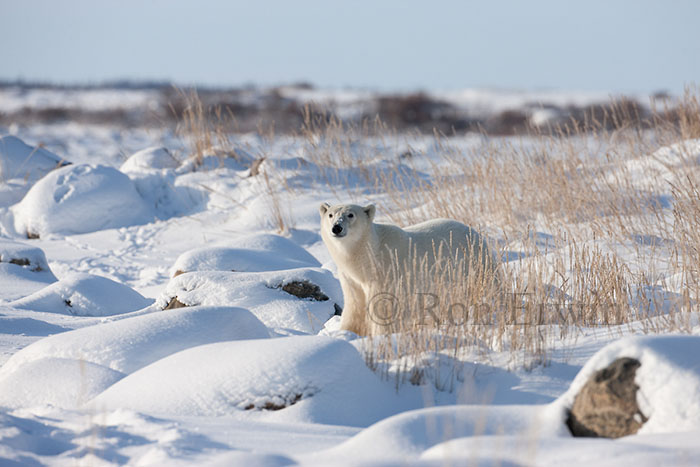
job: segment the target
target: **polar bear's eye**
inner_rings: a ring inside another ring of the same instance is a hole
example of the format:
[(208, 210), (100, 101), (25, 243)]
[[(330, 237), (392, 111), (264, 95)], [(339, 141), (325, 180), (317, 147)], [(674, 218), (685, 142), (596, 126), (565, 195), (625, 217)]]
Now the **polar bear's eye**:
[(329, 218), (332, 218), (333, 216), (333, 215), (331, 212), (329, 215)]
[(349, 213), (348, 216), (348, 218), (353, 218), (354, 216), (354, 214), (353, 213)]

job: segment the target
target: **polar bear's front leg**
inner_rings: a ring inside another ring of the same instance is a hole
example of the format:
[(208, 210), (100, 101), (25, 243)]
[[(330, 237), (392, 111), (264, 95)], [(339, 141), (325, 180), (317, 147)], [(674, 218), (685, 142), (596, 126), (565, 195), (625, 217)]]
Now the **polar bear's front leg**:
[(341, 329), (351, 331), (359, 335), (366, 335), (368, 330), (367, 327), (366, 313), (367, 301), (363, 289), (354, 281), (341, 274), (340, 280), (344, 298), (344, 306), (342, 314), (340, 327)]

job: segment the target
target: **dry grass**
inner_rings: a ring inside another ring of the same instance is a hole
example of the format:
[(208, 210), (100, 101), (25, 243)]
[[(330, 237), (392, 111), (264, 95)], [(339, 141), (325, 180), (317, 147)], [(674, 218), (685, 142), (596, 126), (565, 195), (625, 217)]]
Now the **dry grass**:
[[(576, 336), (581, 328), (604, 327), (616, 333), (681, 331), (688, 330), (690, 313), (696, 311), (700, 287), (700, 165), (683, 146), (672, 156), (654, 152), (659, 148), (700, 136), (700, 107), (697, 90), (689, 89), (678, 103), (645, 114), (622, 99), (526, 137), (492, 138), (487, 135), (460, 142), (436, 134), (427, 147), (422, 136), (392, 133), (378, 119), (351, 126), (334, 117), (315, 113), (307, 107), (299, 140), (306, 160), (319, 172), (324, 189), (339, 198), (362, 203), (371, 197), (383, 219), (403, 226), (438, 217), (453, 218), (473, 227), (491, 239), (492, 249), (502, 260), (498, 287), (483, 274), (462, 275), (459, 268), (425, 272), (418, 261), (387, 274), (386, 288), (400, 304), (400, 318), (383, 327), (381, 335), (367, 340), (366, 355), (369, 366), (400, 381), (432, 380), (439, 389), (450, 389), (439, 371), (453, 372), (450, 381), (459, 377), (455, 366), (444, 365), (445, 359), (456, 362), (474, 349), (507, 351), (517, 365), (545, 362), (551, 349)], [(194, 105), (186, 121), (194, 136), (194, 155), (220, 143), (218, 133), (203, 120), (206, 112)], [(290, 222), (281, 206), (284, 193), (272, 188), (270, 194), (280, 232)], [(264, 172), (266, 187), (272, 187), (274, 174)], [(284, 181), (275, 179), (274, 187), (285, 186)]]
[[(423, 173), (429, 165), (427, 182), (394, 175), (420, 171), (408, 160), (381, 153), (358, 154), (348, 150), (364, 137), (359, 129), (347, 130), (339, 121), (313, 128), (306, 136), (310, 142), (307, 153), (312, 161), (331, 169), (327, 178), (340, 187), (338, 198), (362, 199), (368, 195), (354, 190), (348, 171), (362, 177), (373, 189), (380, 213), (390, 222), (405, 226), (440, 216), (455, 219), (480, 229), (493, 240), (493, 247), (504, 259), (502, 288), (498, 291), (449, 273), (427, 275), (409, 267), (397, 273), (386, 289), (399, 296), (404, 315), (431, 318), (417, 326), (415, 320), (393, 321), (388, 339), (368, 340), (367, 359), (371, 367), (415, 382), (425, 371), (425, 354), (430, 353), (458, 357), (461, 350), (478, 342), (485, 349), (508, 350), (521, 363), (546, 362), (548, 351), (568, 337), (575, 337), (581, 328), (603, 326), (618, 334), (632, 328), (646, 332), (687, 331), (690, 313), (696, 311), (700, 284), (700, 165), (680, 148), (673, 160), (654, 153), (658, 148), (700, 136), (700, 109), (697, 92), (689, 89), (675, 108), (656, 109), (648, 118), (622, 101), (542, 133), (523, 138), (484, 138), (476, 145), (455, 144), (436, 134), (433, 153), (421, 160)], [(459, 322), (450, 319), (456, 304), (470, 320)], [(426, 315), (426, 301), (439, 297), (436, 305)], [(376, 160), (385, 160), (384, 170), (377, 170)]]
[[(223, 165), (223, 160), (228, 157), (238, 160), (240, 156), (236, 151), (235, 145), (232, 141), (230, 128), (236, 128), (236, 120), (233, 114), (219, 106), (211, 107), (206, 107), (195, 90), (187, 91), (177, 89), (180, 99), (184, 104), (177, 116), (178, 122), (176, 133), (185, 139), (188, 144), (188, 158), (198, 167), (202, 165), (206, 156), (214, 155), (219, 158), (221, 165)], [(171, 107), (171, 112), (176, 113), (175, 109)]]

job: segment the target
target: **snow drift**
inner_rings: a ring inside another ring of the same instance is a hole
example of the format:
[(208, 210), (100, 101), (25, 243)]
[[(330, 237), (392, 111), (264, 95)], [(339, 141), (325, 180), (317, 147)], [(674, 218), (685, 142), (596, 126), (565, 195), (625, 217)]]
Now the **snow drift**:
[[(227, 247), (203, 247), (187, 251), (178, 257), (171, 270), (172, 274), (196, 271), (223, 271), (258, 272), (320, 266), (319, 262), (305, 250), (286, 238), (270, 234), (258, 234), (227, 242)], [(283, 256), (279, 253), (283, 251)]]
[(50, 233), (75, 234), (146, 223), (154, 218), (153, 212), (139, 195), (130, 179), (118, 170), (107, 166), (82, 164), (74, 166), (68, 166), (51, 172), (35, 184), (20, 203), (12, 207), (15, 218), (15, 227), (18, 232), (25, 233), (29, 236), (43, 236)]
[(3, 287), (1, 300), (12, 300), (29, 295), (43, 288), (57, 280), (50, 269), (43, 250), (36, 247), (0, 238), (0, 283)]
[(167, 148), (155, 146), (144, 149), (133, 154), (121, 165), (120, 170), (125, 173), (136, 172), (153, 169), (176, 169), (179, 165), (179, 161), (177, 161)]
[(30, 146), (17, 137), (8, 135), (0, 138), (0, 181), (5, 181), (13, 179), (24, 179), (30, 181), (35, 181), (54, 169), (69, 164), (69, 163), (58, 156), (43, 148)]
[(194, 307), (182, 309), (152, 312), (133, 316), (122, 317), (117, 320), (50, 336), (33, 343), (15, 354), (0, 368), (0, 380), (28, 363), (47, 358), (57, 358), (77, 360), (104, 366), (125, 374), (130, 373), (159, 359), (184, 349), (208, 343), (241, 339), (261, 339), (269, 336), (267, 328), (245, 309), (227, 307)]
[[(49, 357), (30, 362), (4, 377), (0, 377), (0, 405), (12, 408), (31, 407), (49, 405), (65, 408), (77, 408), (122, 378), (124, 374), (104, 366), (78, 359), (68, 359)], [(15, 390), (22, 387), (21, 391)]]
[(74, 273), (27, 296), (9, 303), (12, 308), (80, 316), (108, 316), (130, 312), (144, 308), (151, 304), (153, 300), (147, 299), (129, 287), (104, 277), (81, 273)]
[[(318, 268), (301, 268), (280, 271), (252, 272), (199, 271), (181, 274), (170, 280), (157, 302), (162, 309), (174, 298), (179, 302), (187, 306), (207, 305), (224, 306), (239, 306), (249, 310), (269, 328), (288, 329), (309, 333), (316, 333), (323, 328), (324, 323), (335, 313), (335, 305), (342, 296), (339, 284), (329, 271)], [(303, 283), (318, 287), (318, 292), (326, 298), (319, 300), (300, 298), (284, 291), (282, 287), (292, 282)]]
[(363, 359), (354, 347), (346, 342), (319, 336), (296, 336), (273, 339), (215, 343), (192, 348), (155, 362), (125, 378), (94, 399), (91, 404), (102, 409), (126, 408), (146, 413), (195, 416), (220, 416), (262, 411), (276, 420), (297, 421), (358, 426), (365, 426), (397, 410), (392, 389), (380, 383), (379, 378), (368, 369)]
[(14, 136), (0, 137), (0, 207), (12, 205), (20, 201), (32, 184), (52, 170), (70, 164), (44, 148), (29, 146), (20, 139)]

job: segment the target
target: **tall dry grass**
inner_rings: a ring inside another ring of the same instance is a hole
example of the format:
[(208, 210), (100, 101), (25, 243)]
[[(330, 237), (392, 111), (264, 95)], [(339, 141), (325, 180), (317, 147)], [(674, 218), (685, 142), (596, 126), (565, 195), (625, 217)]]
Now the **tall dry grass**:
[[(306, 162), (312, 164), (324, 188), (342, 200), (377, 203), (379, 219), (404, 226), (439, 217), (452, 218), (475, 228), (490, 239), (493, 253), (500, 261), (498, 286), (482, 274), (463, 275), (460, 270), (424, 271), (416, 265), (399, 268), (387, 275), (385, 287), (400, 304), (399, 317), (364, 343), (369, 366), (400, 381), (433, 381), (440, 390), (448, 390), (459, 377), (458, 366), (444, 363), (472, 357), (475, 349), (485, 357), (495, 350), (510, 355), (514, 364), (530, 365), (547, 361), (550, 352), (591, 327), (608, 329), (610, 333), (688, 331), (700, 292), (700, 163), (697, 159), (699, 147), (681, 146), (670, 156), (657, 149), (700, 137), (700, 108), (697, 90), (690, 88), (678, 102), (655, 107), (647, 114), (621, 100), (575, 120), (532, 130), (527, 136), (502, 138), (481, 134), (462, 139), (436, 134), (427, 145), (423, 136), (394, 133), (376, 118), (354, 126), (307, 109), (297, 138)], [(193, 136), (194, 155), (226, 141), (195, 101), (185, 121)], [(280, 232), (287, 224), (280, 200), (285, 193), (270, 191)], [(299, 189), (286, 186), (282, 175), (265, 172), (266, 187), (284, 187), (293, 196)]]
[[(455, 219), (477, 228), (492, 239), (494, 252), (503, 259), (501, 289), (480, 287), (457, 274), (425, 275), (406, 267), (386, 289), (399, 296), (406, 317), (426, 313), (426, 299), (439, 299), (419, 327), (414, 320), (393, 322), (388, 336), (368, 341), (366, 352), (369, 365), (398, 378), (416, 381), (425, 371), (425, 353), (458, 356), (464, 349), (477, 343), (484, 349), (506, 350), (520, 363), (546, 362), (549, 351), (586, 328), (602, 327), (614, 333), (688, 331), (691, 313), (697, 311), (700, 257), (700, 163), (697, 159), (698, 146), (678, 149), (675, 159), (654, 153), (661, 147), (700, 137), (700, 108), (696, 90), (689, 89), (680, 101), (642, 116), (634, 105), (610, 105), (606, 111), (523, 137), (491, 138), (484, 134), (478, 144), (464, 145), (435, 134), (432, 153), (416, 158), (401, 159), (386, 152), (386, 140), (398, 140), (396, 135), (356, 128), (349, 130), (339, 122), (310, 126), (305, 136), (310, 143), (306, 154), (312, 161), (329, 169), (327, 177), (349, 200), (372, 197), (385, 220), (404, 226), (438, 217)], [(361, 174), (372, 193), (356, 191), (348, 173)], [(364, 140), (363, 148), (379, 148), (367, 155), (349, 151)], [(470, 319), (454, 321), (455, 306)], [(410, 179), (411, 172), (428, 176)], [(379, 171), (376, 160), (386, 163)]]
[(197, 167), (201, 166), (206, 156), (217, 156), (222, 166), (225, 158), (242, 159), (236, 150), (236, 146), (231, 138), (231, 129), (237, 126), (235, 116), (229, 111), (220, 106), (205, 107), (196, 90), (175, 89), (183, 107), (177, 110), (171, 106), (171, 112), (176, 116), (178, 123), (174, 132), (184, 139), (187, 144), (188, 153), (187, 158)]

